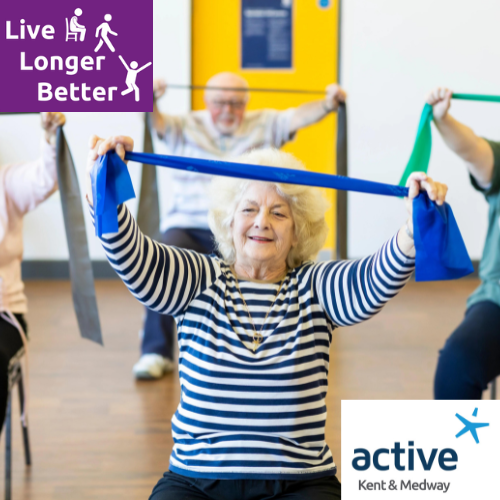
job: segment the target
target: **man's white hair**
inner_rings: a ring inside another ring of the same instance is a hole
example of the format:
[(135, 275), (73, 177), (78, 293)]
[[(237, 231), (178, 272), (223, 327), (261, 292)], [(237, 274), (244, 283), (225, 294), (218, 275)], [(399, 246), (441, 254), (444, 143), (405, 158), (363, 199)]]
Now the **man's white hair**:
[[(291, 209), (297, 244), (291, 248), (286, 260), (288, 267), (292, 269), (309, 260), (313, 260), (324, 245), (328, 231), (325, 215), (329, 205), (321, 190), (314, 187), (281, 183), (266, 183), (244, 179), (225, 177), (214, 177), (211, 186), (211, 208), (209, 212), (209, 225), (214, 234), (218, 249), (226, 262), (231, 265), (236, 261), (236, 253), (232, 233), (232, 224), (237, 207), (249, 185), (256, 182), (260, 184), (274, 184), (277, 193), (287, 201)], [(303, 164), (292, 155), (275, 149), (258, 149), (236, 158), (236, 163), (243, 163), (300, 170), (305, 170)]]

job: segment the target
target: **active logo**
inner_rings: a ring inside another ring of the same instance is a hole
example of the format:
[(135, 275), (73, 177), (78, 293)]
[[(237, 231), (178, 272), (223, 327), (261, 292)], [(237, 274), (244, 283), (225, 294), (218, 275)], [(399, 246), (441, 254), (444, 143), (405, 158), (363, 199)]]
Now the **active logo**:
[(27, 0), (23, 2), (6, 2), (1, 6), (2, 18), (0, 32), (0, 52), (2, 56), (4, 78), (0, 80), (0, 112), (47, 111), (56, 108), (62, 111), (152, 111), (153, 7), (152, 0), (147, 0), (139, 5), (125, 4), (119, 0), (86, 0), (80, 3), (63, 0), (49, 0), (41, 3), (36, 0)]
[[(444, 493), (448, 499), (478, 498), (487, 499), (497, 498), (492, 493), (497, 492), (495, 468), (500, 442), (500, 430), (491, 422), (500, 421), (500, 401), (478, 401), (473, 405), (468, 401), (342, 401), (342, 489), (345, 497), (354, 500), (369, 497), (373, 499), (413, 499), (420, 496), (441, 498)], [(477, 419), (480, 411), (483, 418)]]

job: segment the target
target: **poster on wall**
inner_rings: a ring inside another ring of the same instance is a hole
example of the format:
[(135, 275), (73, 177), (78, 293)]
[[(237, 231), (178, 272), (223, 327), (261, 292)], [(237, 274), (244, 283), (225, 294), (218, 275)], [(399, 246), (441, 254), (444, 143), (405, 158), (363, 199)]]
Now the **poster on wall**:
[(292, 61), (293, 49), (292, 16), (293, 4), (292, 0), (241, 0), (241, 69), (289, 69), (293, 68)]

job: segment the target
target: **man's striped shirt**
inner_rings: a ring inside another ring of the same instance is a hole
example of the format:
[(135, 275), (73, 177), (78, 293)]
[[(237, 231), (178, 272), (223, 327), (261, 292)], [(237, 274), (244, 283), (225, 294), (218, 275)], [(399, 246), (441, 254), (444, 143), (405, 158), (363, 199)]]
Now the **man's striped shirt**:
[[(280, 284), (238, 280), (252, 319), (251, 323), (230, 267), (220, 258), (158, 244), (142, 234), (126, 207), (122, 204), (119, 208), (119, 232), (102, 238), (102, 242), (111, 264), (135, 297), (152, 310), (176, 316), (178, 333), (181, 400), (172, 421), (174, 445), (170, 460), (170, 470), (185, 476), (226, 479), (294, 479), (335, 474), (335, 464), (325, 440), (326, 407), (325, 400), (328, 385), (329, 353), (333, 330), (338, 326), (352, 325), (370, 318), (404, 286), (414, 269), (414, 259), (405, 256), (398, 247), (395, 235), (375, 255), (355, 261), (308, 262), (288, 272), (278, 293)], [(252, 321), (263, 336), (263, 342), (254, 353)]]

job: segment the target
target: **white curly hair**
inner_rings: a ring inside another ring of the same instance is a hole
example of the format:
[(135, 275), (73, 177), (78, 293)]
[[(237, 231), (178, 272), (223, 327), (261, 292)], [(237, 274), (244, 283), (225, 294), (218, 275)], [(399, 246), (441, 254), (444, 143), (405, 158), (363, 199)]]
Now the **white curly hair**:
[[(292, 269), (307, 261), (315, 258), (323, 246), (327, 236), (328, 228), (325, 218), (325, 214), (329, 206), (328, 202), (320, 189), (314, 187), (281, 183), (261, 183), (274, 185), (277, 193), (288, 202), (291, 209), (294, 225), (294, 230), (297, 243), (290, 251), (286, 259), (288, 267)], [(234, 265), (236, 258), (236, 251), (233, 240), (232, 229), (232, 224), (237, 207), (249, 185), (258, 181), (226, 177), (215, 177), (212, 182), (210, 190), (211, 206), (209, 213), (209, 225), (214, 234), (218, 249), (223, 258), (230, 265)], [(300, 170), (305, 170), (304, 165), (292, 155), (275, 149), (258, 149), (236, 158), (235, 162)]]

